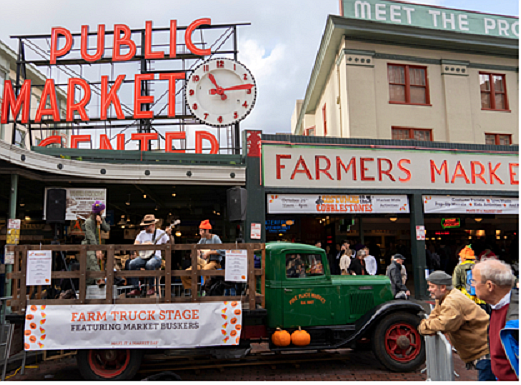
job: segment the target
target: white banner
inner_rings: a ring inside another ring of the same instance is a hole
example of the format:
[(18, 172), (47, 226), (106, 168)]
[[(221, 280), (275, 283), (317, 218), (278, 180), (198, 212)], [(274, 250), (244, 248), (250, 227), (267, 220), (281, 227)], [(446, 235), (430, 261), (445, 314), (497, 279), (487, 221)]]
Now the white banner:
[(290, 194), (267, 194), (268, 214), (282, 214), (286, 213), (295, 214), (299, 213), (316, 214), (344, 214), (355, 213), (359, 214), (368, 213), (391, 213), (395, 214), (402, 213), (409, 213), (409, 205), (407, 195), (334, 195)]
[(226, 346), (239, 344), (242, 325), (242, 313), (241, 302), (219, 302), (180, 304), (101, 305), (31, 305), (27, 306), (24, 336), (25, 350), (98, 349), (119, 348), (188, 348), (204, 346)]
[[(78, 215), (86, 219), (90, 214), (92, 210), (92, 205), (97, 201), (99, 201), (106, 205), (106, 189), (76, 188), (65, 188), (66, 192), (66, 216), (65, 220), (76, 220)], [(53, 187), (45, 187), (44, 201), (43, 220), (45, 220), (47, 199), (47, 189), (53, 189)], [(106, 217), (106, 210), (102, 215)]]
[(435, 213), (472, 214), (519, 214), (519, 198), (497, 197), (479, 197), (457, 196), (437, 196), (423, 195), (424, 210), (424, 214)]
[(405, 190), (420, 189), (514, 191), (519, 191), (519, 153), (500, 154), (472, 153), (453, 151), (410, 150), (406, 149), (363, 149), (344, 146), (296, 146), (262, 145), (263, 183), (265, 187), (331, 189), (401, 189)]

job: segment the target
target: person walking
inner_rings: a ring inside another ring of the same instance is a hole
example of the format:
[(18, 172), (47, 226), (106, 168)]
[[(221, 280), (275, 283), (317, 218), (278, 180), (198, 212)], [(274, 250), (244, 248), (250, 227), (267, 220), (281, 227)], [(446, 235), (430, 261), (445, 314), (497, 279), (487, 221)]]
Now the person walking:
[(509, 265), (501, 261), (492, 259), (477, 263), (473, 271), (473, 284), (477, 296), (492, 307), (489, 330), (489, 345), (491, 357), (491, 368), (496, 378), (501, 381), (518, 381), (519, 375), (519, 361), (518, 357), (519, 345), (519, 290), (513, 287), (515, 278)]
[(442, 271), (437, 270), (427, 277), (428, 285), (428, 290), (431, 296), (436, 302), (435, 306), (428, 318), (421, 321), (418, 330), (422, 335), (433, 335), (439, 332), (446, 334), (460, 357), (466, 364), (467, 370), (478, 369), (478, 381), (491, 381), (495, 380), (491, 370), (491, 363), (487, 337), (487, 331), (489, 320), (487, 313), (462, 293), (453, 287), (451, 276)]
[(377, 273), (378, 268), (376, 258), (372, 255), (370, 255), (368, 246), (364, 248), (365, 255), (364, 259), (365, 265), (366, 270), (369, 275), (376, 275)]
[[(97, 201), (92, 206), (91, 214), (85, 221), (85, 223), (81, 226), (85, 233), (85, 238), (82, 242), (82, 244), (93, 245), (100, 245), (100, 230), (106, 231), (110, 231), (110, 227), (102, 216), (106, 207), (104, 203)], [(96, 251), (87, 251), (87, 256), (86, 271), (100, 271), (99, 261), (103, 259), (103, 253), (100, 249)], [(97, 285), (101, 288), (105, 286), (105, 280), (101, 278), (97, 280), (93, 278), (87, 278), (86, 283), (88, 285)]]
[(404, 256), (400, 254), (395, 254), (392, 258), (392, 262), (387, 269), (386, 275), (388, 276), (391, 282), (391, 289), (393, 294), (395, 298), (399, 298), (406, 299), (410, 296), (410, 292), (403, 281), (402, 274), (402, 266), (405, 260)]
[(353, 275), (368, 275), (367, 270), (366, 272), (364, 257), (365, 257), (365, 253), (364, 249), (361, 249), (356, 252), (356, 257), (351, 262), (349, 269)]
[(351, 254), (348, 243), (344, 243), (341, 248), (341, 252), (342, 252), (339, 265), (341, 273), (341, 275), (350, 275), (349, 268), (350, 268), (351, 260)]
[(472, 278), (472, 272), (475, 265), (475, 260), (476, 258), (473, 250), (469, 244), (461, 250), (459, 254), (461, 261), (454, 270), (452, 278), (453, 286), (460, 291), (470, 299), (485, 309), (485, 302), (477, 297), (474, 288), (471, 284)]

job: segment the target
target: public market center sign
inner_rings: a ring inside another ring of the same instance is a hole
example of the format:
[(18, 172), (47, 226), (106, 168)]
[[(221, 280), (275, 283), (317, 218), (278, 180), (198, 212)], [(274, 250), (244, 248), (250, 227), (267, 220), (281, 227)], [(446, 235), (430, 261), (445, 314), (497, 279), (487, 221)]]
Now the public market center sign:
[(495, 15), (437, 7), (394, 1), (370, 0), (341, 0), (342, 10), (342, 16), (347, 18), (368, 20), (383, 23), (398, 25), (403, 25), (431, 29), (464, 33), (478, 35), (484, 35), (515, 39), (519, 38), (519, 21), (516, 17)]

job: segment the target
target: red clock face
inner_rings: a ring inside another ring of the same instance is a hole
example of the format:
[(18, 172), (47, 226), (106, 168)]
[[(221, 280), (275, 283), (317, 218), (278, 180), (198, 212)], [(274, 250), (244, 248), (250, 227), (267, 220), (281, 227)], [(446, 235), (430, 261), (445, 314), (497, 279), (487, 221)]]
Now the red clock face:
[(193, 115), (205, 124), (219, 127), (232, 125), (245, 118), (253, 108), (256, 98), (256, 85), (253, 76), (245, 66), (234, 60), (223, 58), (207, 60), (195, 69), (186, 83), (185, 94), (186, 101)]

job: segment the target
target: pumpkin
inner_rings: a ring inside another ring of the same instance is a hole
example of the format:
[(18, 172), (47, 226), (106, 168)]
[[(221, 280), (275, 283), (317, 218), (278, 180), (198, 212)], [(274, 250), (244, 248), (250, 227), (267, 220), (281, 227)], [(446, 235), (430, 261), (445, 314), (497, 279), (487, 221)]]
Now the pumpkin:
[(230, 336), (234, 337), (234, 335), (235, 337), (237, 333), (236, 330), (232, 330), (230, 333)]
[(241, 330), (241, 325), (236, 325), (235, 328), (237, 330)]
[(299, 346), (306, 346), (310, 344), (310, 336), (308, 332), (304, 330), (303, 331), (299, 325), (299, 329), (295, 331), (291, 334), (291, 341), (294, 345)]
[(24, 343), (24, 346), (25, 350), (29, 350), (30, 349), (30, 345), (26, 343)]
[(233, 307), (237, 306), (237, 302), (235, 301), (234, 300), (231, 304), (232, 308)]
[(24, 334), (27, 336), (31, 335), (31, 331), (29, 330), (25, 330)]
[(232, 324), (236, 324), (237, 320), (237, 318), (234, 318), (230, 320), (231, 325)]
[(32, 310), (30, 311), (37, 311), (37, 307), (35, 305), (31, 305), (30, 309)]
[(291, 343), (291, 338), (290, 334), (286, 331), (279, 328), (278, 327), (274, 333), (273, 333), (272, 337), (272, 341), (274, 345), (282, 347), (287, 346)]
[(234, 311), (235, 316), (236, 315), (240, 315), (241, 314), (241, 310), (237, 309), (235, 310)]
[(27, 320), (31, 320), (35, 317), (31, 314), (28, 314), (26, 317)]
[(459, 255), (463, 261), (470, 259), (475, 259), (475, 255), (474, 251), (471, 247), (471, 245), (467, 245), (460, 251)]
[(34, 330), (35, 329), (37, 328), (36, 324), (34, 323), (30, 323), (30, 328)]
[(36, 337), (34, 336), (30, 336), (29, 340), (31, 341), (29, 342), (35, 343), (36, 341)]

